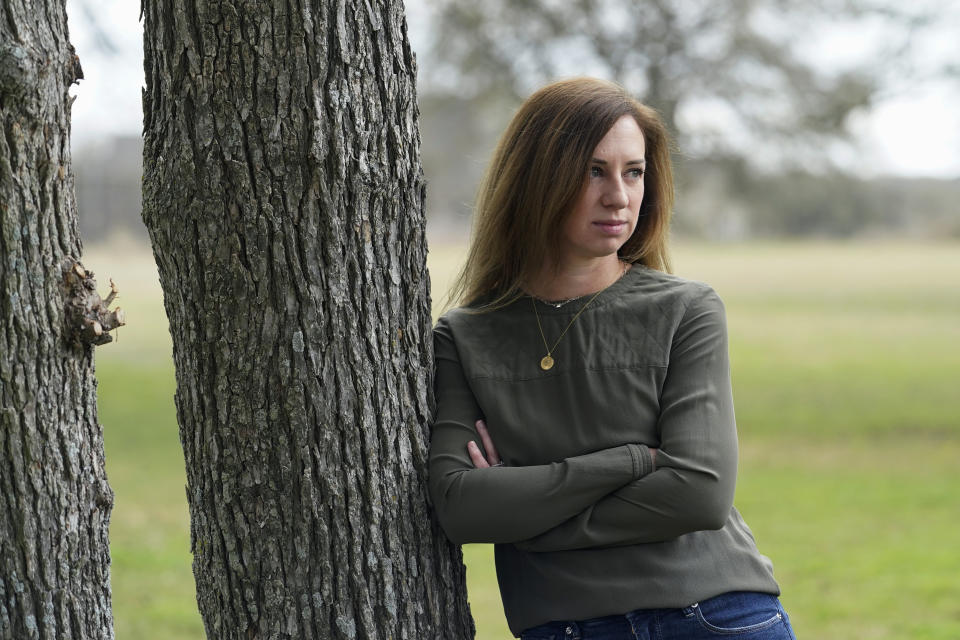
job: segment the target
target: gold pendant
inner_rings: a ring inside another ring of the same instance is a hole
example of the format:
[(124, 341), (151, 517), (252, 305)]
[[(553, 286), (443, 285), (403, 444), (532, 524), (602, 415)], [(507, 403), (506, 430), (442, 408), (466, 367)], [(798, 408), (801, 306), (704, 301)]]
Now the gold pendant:
[(554, 365), (554, 359), (548, 354), (541, 359), (540, 363), (541, 369), (545, 371), (551, 369)]

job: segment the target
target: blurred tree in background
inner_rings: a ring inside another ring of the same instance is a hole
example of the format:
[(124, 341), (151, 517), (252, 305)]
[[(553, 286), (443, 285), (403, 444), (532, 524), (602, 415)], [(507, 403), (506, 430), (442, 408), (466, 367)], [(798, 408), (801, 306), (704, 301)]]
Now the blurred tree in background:
[[(417, 53), (423, 163), (428, 184), (428, 216), (432, 233), (463, 239), (477, 182), (495, 141), (518, 102), (539, 85), (559, 76), (586, 74), (616, 79), (661, 111), (677, 135), (678, 201), (674, 228), (681, 234), (714, 238), (889, 235), (933, 238), (960, 237), (960, 224), (954, 203), (960, 200), (960, 179), (889, 177), (870, 172), (876, 145), (864, 137), (866, 122), (900, 98), (912, 98), (936, 86), (945, 101), (960, 97), (960, 45), (952, 34), (960, 30), (960, 0), (916, 0), (908, 4), (886, 0), (738, 0), (734, 2), (628, 0), (407, 0), (412, 43)], [(121, 229), (139, 239), (146, 238), (139, 220), (139, 186), (130, 176), (139, 174), (139, 134), (77, 146), (74, 153), (82, 232), (95, 238)], [(88, 46), (101, 55), (130, 56), (117, 32), (99, 20), (90, 0), (74, 0), (77, 25), (93, 33)], [(926, 122), (902, 122), (896, 139), (903, 141), (908, 127), (914, 139), (937, 137)], [(945, 150), (951, 135), (939, 136)]]
[[(432, 214), (439, 217), (465, 208), (483, 164), (482, 160), (511, 110), (535, 88), (557, 77), (585, 74), (615, 79), (659, 111), (678, 140), (680, 189), (678, 226), (681, 231), (712, 236), (740, 236), (758, 232), (773, 235), (849, 235), (862, 228), (898, 226), (902, 221), (886, 207), (874, 208), (874, 184), (849, 177), (833, 181), (828, 193), (841, 196), (839, 221), (829, 199), (811, 203), (809, 185), (825, 167), (832, 167), (832, 153), (847, 142), (851, 115), (869, 109), (878, 98), (904, 88), (918, 76), (908, 51), (936, 14), (921, 4), (902, 6), (867, 0), (740, 0), (735, 2), (644, 0), (490, 0), (480, 3), (457, 0), (429, 0), (433, 18), (432, 39), (420, 56), (420, 88)], [(856, 61), (828, 66), (817, 60), (818, 35), (830, 26), (844, 25), (863, 51)], [(799, 217), (779, 208), (782, 200), (763, 197), (775, 186), (791, 208), (806, 211)], [(713, 201), (709, 213), (691, 206)], [(716, 202), (727, 203), (718, 216)]]
[[(423, 86), (427, 93), (441, 94), (446, 90), (486, 101), (493, 97), (517, 102), (543, 83), (575, 72), (608, 77), (622, 83), (658, 110), (683, 147), (705, 152), (732, 151), (735, 137), (776, 136), (791, 144), (815, 145), (821, 136), (833, 136), (842, 132), (849, 111), (869, 105), (882, 80), (875, 67), (850, 69), (828, 74), (797, 53), (797, 43), (809, 38), (814, 23), (829, 18), (865, 19), (869, 13), (862, 2), (814, 2), (795, 0), (740, 0), (736, 2), (645, 0), (489, 0), (481, 4), (459, 0), (433, 0), (437, 22)], [(721, 130), (690, 120), (689, 110), (707, 105), (735, 130)], [(902, 48), (902, 43), (882, 42), (883, 59), (897, 59), (889, 49)], [(907, 21), (916, 17), (886, 13), (890, 19)]]

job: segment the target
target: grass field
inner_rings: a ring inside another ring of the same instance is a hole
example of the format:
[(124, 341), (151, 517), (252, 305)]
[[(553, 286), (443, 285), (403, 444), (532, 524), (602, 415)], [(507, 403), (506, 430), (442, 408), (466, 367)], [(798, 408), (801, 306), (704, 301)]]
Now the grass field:
[[(960, 244), (825, 244), (679, 245), (674, 259), (677, 274), (710, 282), (726, 301), (741, 450), (737, 503), (764, 553), (773, 558), (787, 608), (800, 639), (960, 639)], [(117, 638), (198, 639), (204, 636), (194, 599), (182, 461), (172, 397), (174, 387), (169, 338), (150, 251), (129, 247), (88, 250), (84, 265), (96, 271), (103, 290), (109, 277), (116, 279), (129, 320), (117, 343), (97, 349), (100, 415), (105, 431), (108, 472), (117, 497), (112, 524), (113, 587)], [(481, 640), (507, 638), (488, 545), (465, 546), (472, 606)], [(436, 301), (449, 282), (463, 247), (442, 245), (431, 252), (430, 265)]]

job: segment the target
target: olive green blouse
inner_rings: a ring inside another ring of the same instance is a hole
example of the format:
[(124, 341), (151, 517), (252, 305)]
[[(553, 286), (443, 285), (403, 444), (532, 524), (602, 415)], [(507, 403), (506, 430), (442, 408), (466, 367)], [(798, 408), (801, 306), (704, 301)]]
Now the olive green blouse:
[[(525, 297), (491, 313), (456, 308), (443, 316), (434, 329), (437, 410), (431, 438), (430, 486), (435, 512), (452, 541), (496, 543), (497, 574), (507, 620), (513, 633), (553, 620), (584, 619), (646, 608), (681, 607), (729, 591), (779, 592), (770, 561), (758, 552), (751, 532), (733, 506), (737, 458), (737, 444), (723, 303), (709, 286), (637, 265), (598, 296), (571, 326), (554, 351), (555, 367), (545, 372), (539, 364), (546, 352), (534, 312), (535, 304), (546, 340), (552, 345), (588, 297), (555, 308)], [(483, 448), (473, 424), (482, 417), (506, 466), (475, 469), (465, 447), (471, 439)], [(656, 466), (648, 447), (657, 447)]]

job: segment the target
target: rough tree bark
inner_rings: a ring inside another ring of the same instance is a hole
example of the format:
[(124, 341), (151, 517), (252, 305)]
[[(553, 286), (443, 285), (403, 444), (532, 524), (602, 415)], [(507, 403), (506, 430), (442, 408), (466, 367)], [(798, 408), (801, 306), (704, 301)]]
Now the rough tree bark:
[(102, 432), (97, 420), (93, 345), (109, 339), (96, 319), (107, 315), (90, 276), (77, 262), (81, 252), (70, 160), (70, 86), (82, 75), (68, 38), (64, 0), (9, 1), (0, 6), (0, 295), (0, 639), (113, 638), (109, 577), (108, 525), (113, 498), (105, 476)]
[(176, 403), (186, 461), (193, 556), (199, 606), (209, 638), (454, 639), (473, 637), (459, 549), (449, 544), (429, 516), (425, 486), (427, 426), (431, 407), (430, 313), (413, 60), (400, 0), (317, 0), (301, 3), (272, 0), (168, 0), (144, 3), (146, 87), (143, 214), (154, 247), (172, 333), (177, 377)]

